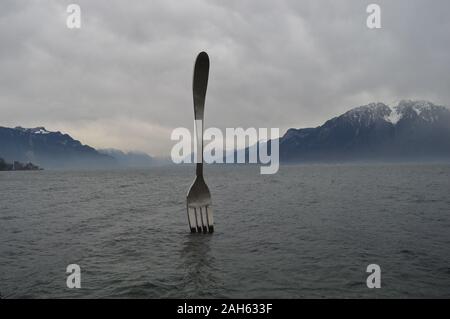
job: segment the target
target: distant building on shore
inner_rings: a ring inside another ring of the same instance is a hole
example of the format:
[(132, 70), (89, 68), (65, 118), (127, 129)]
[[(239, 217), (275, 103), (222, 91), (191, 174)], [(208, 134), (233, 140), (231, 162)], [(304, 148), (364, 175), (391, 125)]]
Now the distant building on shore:
[(3, 158), (0, 158), (0, 171), (8, 171), (37, 170), (42, 170), (38, 166), (33, 164), (30, 162), (25, 164), (18, 161), (14, 161), (11, 165), (11, 163), (7, 163)]

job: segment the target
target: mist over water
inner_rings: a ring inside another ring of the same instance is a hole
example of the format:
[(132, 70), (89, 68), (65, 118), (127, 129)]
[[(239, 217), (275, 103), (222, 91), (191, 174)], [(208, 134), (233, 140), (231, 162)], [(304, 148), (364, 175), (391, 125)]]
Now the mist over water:
[[(188, 166), (157, 168), (151, 170), (0, 172), (0, 292), (5, 298), (24, 297), (43, 298), (54, 297), (173, 298), (233, 297), (237, 298), (358, 297), (450, 297), (450, 165), (397, 165), (308, 165), (282, 166), (276, 175), (259, 175), (259, 166), (239, 165), (205, 166), (205, 177), (212, 194), (216, 232), (212, 235), (189, 234), (185, 207), (185, 195), (194, 177), (194, 167)], [(366, 266), (373, 263), (381, 265), (381, 289), (367, 289), (366, 284)], [(73, 263), (81, 266), (81, 289), (67, 289), (65, 267)]]

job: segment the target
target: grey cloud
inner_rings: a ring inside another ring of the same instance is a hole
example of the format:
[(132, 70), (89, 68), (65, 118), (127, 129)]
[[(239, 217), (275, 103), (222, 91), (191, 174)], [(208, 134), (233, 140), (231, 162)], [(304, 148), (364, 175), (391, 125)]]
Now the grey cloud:
[[(337, 2), (332, 0), (252, 1), (182, 1), (166, 0), (148, 1), (100, 0), (56, 1), (3, 1), (0, 13), (0, 111), (2, 115), (0, 125), (45, 126), (50, 129), (65, 131), (93, 146), (143, 150), (152, 154), (167, 155), (171, 146), (170, 131), (177, 126), (192, 127), (191, 77), (194, 58), (199, 51), (206, 50), (211, 57), (211, 72), (207, 98), (206, 125), (221, 127), (280, 127), (282, 131), (290, 127), (315, 126), (351, 107), (374, 101), (391, 102), (405, 98), (429, 99), (444, 105), (450, 104), (449, 39), (449, 1), (374, 1), (382, 7), (382, 30), (366, 29), (366, 7), (370, 2), (351, 0)], [(82, 11), (82, 29), (70, 30), (65, 27), (66, 6), (73, 2), (80, 4)]]

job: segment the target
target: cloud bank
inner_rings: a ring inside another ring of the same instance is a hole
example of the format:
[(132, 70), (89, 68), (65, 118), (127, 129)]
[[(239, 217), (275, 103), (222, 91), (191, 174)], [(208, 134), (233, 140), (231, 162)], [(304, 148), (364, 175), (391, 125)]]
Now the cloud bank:
[[(426, 99), (445, 105), (450, 105), (450, 53), (450, 2), (417, 0), (376, 1), (382, 8), (382, 29), (371, 30), (366, 27), (366, 7), (371, 2), (319, 0), (300, 1), (246, 0), (132, 1), (116, 0), (38, 1), (4, 0), (0, 12), (0, 114), (0, 126), (45, 126), (49, 129), (65, 131), (85, 143), (97, 147), (114, 147), (126, 150), (142, 150), (154, 155), (167, 156), (173, 143), (169, 135), (175, 127), (192, 127), (193, 114), (191, 84), (193, 63), (197, 53), (204, 50), (209, 53), (211, 61), (210, 77), (206, 105), (206, 125), (218, 127), (279, 127), (282, 133), (288, 128), (316, 126), (352, 107), (375, 101), (393, 103), (403, 98)], [(66, 28), (66, 6), (73, 2), (81, 6), (82, 28), (77, 30)]]

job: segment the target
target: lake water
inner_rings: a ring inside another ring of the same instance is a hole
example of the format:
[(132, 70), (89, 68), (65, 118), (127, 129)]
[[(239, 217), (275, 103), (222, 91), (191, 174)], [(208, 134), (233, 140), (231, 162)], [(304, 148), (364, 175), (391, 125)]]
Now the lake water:
[[(0, 292), (4, 298), (30, 297), (35, 298), (63, 297), (76, 298), (104, 297), (123, 298), (196, 298), (231, 297), (235, 298), (392, 297), (450, 297), (450, 165), (312, 165), (282, 166), (276, 175), (260, 175), (258, 166), (206, 166), (205, 177), (212, 194), (215, 218), (215, 233), (211, 235), (189, 234), (185, 209), (185, 195), (193, 179), (194, 167), (188, 166), (133, 170), (68, 172), (55, 171), (19, 172), (0, 172)], [(67, 289), (66, 284), (66, 266), (73, 263), (81, 266), (81, 289)], [(377, 263), (381, 268), (381, 289), (368, 289), (366, 285), (366, 266)]]

